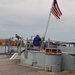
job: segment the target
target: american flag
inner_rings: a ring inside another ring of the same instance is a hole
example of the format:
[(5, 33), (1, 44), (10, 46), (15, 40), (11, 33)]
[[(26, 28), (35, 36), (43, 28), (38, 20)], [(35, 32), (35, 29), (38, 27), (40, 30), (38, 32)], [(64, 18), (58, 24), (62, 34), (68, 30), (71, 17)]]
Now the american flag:
[(58, 19), (60, 19), (60, 17), (62, 14), (61, 10), (60, 10), (58, 5), (57, 0), (54, 0), (53, 5), (51, 9), (51, 13)]

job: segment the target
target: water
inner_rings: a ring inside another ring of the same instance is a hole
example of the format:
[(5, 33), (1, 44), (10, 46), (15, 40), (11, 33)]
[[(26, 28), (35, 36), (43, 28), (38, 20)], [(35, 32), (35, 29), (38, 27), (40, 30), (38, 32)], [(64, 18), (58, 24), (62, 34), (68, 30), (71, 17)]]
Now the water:
[(0, 53), (5, 53), (5, 46), (0, 46)]
[[(0, 53), (7, 53), (8, 51), (8, 46), (4, 47), (6, 46), (0, 46)], [(13, 49), (15, 51), (17, 51), (17, 47), (16, 46), (12, 46), (10, 49), (10, 50)]]

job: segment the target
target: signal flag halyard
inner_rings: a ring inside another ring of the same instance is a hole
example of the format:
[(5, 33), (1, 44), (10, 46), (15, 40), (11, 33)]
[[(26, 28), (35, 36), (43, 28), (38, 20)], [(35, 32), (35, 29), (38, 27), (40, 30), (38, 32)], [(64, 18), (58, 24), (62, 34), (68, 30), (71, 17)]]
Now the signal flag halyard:
[(51, 10), (51, 13), (58, 19), (60, 19), (60, 17), (62, 14), (62, 13), (58, 5), (57, 0), (54, 0)]

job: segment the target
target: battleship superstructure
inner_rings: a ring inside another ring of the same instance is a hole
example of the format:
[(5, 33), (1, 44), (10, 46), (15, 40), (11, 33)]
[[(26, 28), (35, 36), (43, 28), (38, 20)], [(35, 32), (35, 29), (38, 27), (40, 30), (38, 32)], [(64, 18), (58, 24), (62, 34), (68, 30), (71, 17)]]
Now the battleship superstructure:
[[(14, 56), (14, 59), (16, 59), (16, 57), (20, 56), (20, 63), (22, 64), (34, 66), (42, 68), (46, 70), (46, 71), (50, 71), (57, 72), (64, 70), (75, 70), (75, 42), (65, 42), (50, 40), (51, 39), (46, 40), (42, 40), (42, 42), (41, 46), (39, 50), (34, 49), (33, 42), (33, 40), (31, 39), (26, 39), (26, 40), (22, 38), (20, 38), (20, 41), (18, 38), (17, 43), (18, 44), (16, 48), (13, 47), (13, 49), (9, 44), (8, 48), (6, 47), (5, 46), (5, 51), (4, 51), (7, 55), (8, 57), (10, 52), (10, 56), (12, 60)], [(23, 42), (24, 44), (21, 43)]]
[(41, 46), (40, 49), (41, 50), (35, 50), (33, 47), (33, 45), (32, 40), (28, 40), (28, 38), (25, 43), (25, 49), (20, 52), (21, 54), (21, 62), (22, 64), (26, 64), (39, 67), (46, 69), (44, 70), (52, 71), (56, 72), (64, 70), (75, 70), (75, 42), (64, 42), (49, 40), (51, 39), (45, 40), (43, 41)]

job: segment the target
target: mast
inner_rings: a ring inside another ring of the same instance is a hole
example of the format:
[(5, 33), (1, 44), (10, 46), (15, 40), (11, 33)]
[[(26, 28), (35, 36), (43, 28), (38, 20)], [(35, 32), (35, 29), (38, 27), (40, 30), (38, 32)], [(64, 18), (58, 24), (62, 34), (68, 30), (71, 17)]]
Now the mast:
[[(50, 10), (48, 20), (46, 27), (44, 34), (44, 39), (46, 36), (46, 34), (48, 29), (51, 16), (51, 9)], [(54, 0), (53, 1), (52, 6), (50, 7), (52, 8), (54, 1)]]

